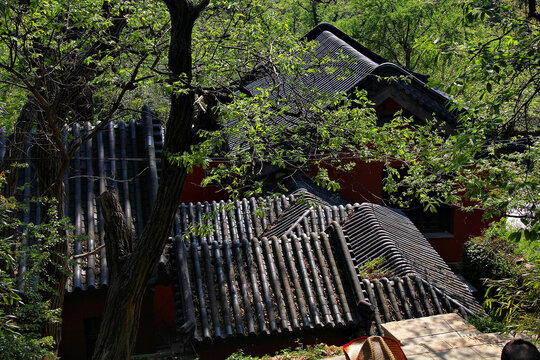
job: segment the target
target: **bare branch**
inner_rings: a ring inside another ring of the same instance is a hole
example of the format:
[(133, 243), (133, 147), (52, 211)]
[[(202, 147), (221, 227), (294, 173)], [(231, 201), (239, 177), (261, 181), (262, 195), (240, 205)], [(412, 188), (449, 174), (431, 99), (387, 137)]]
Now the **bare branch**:
[(92, 251), (81, 254), (75, 255), (70, 258), (72, 259), (76, 259), (85, 257), (96, 254), (97, 253), (107, 245), (103, 244), (92, 250)]

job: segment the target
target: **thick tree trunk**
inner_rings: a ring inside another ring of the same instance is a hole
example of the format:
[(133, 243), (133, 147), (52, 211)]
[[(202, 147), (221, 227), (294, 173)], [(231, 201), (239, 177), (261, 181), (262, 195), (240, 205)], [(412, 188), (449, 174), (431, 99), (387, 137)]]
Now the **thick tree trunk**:
[[(165, 157), (162, 161), (163, 167), (157, 195), (150, 217), (141, 235), (136, 239), (131, 254), (126, 247), (125, 234), (129, 233), (126, 221), (121, 219), (123, 215), (117, 197), (110, 193), (105, 193), (100, 197), (101, 209), (117, 216), (106, 216), (106, 235), (105, 239), (107, 251), (127, 255), (108, 260), (111, 265), (111, 280), (107, 295), (107, 301), (93, 358), (97, 360), (112, 359), (124, 360), (130, 358), (135, 344), (140, 310), (148, 281), (159, 259), (171, 230), (173, 221), (177, 210), (186, 174), (186, 168), (173, 164)], [(208, 3), (204, 0), (196, 5), (187, 0), (165, 0), (170, 12), (172, 25), (169, 58), (169, 67), (176, 76), (185, 75), (187, 88), (191, 79), (191, 40), (193, 25), (200, 12)], [(190, 135), (194, 114), (194, 96), (192, 92), (172, 95), (170, 116), (166, 125), (167, 130), (164, 148), (164, 154), (180, 153), (189, 148), (190, 142)]]
[(528, 17), (533, 18), (540, 19), (540, 13), (536, 11), (536, 0), (528, 0), (528, 6), (529, 10), (528, 13)]

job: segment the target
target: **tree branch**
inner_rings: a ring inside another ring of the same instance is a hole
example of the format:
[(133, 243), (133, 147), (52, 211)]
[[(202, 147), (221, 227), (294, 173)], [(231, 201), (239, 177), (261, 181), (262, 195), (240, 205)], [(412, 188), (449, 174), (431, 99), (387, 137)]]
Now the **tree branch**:
[(88, 256), (93, 255), (99, 252), (99, 251), (105, 247), (105, 244), (103, 244), (92, 250), (92, 251), (81, 254), (75, 255), (72, 256), (71, 259), (75, 259), (82, 258)]
[(201, 0), (195, 5), (193, 9), (193, 13), (194, 19), (198, 18), (198, 17), (203, 10), (208, 6), (209, 2), (209, 0)]
[(528, 8), (529, 6), (528, 17), (531, 18), (540, 19), (540, 13), (536, 11), (536, 0), (528, 0)]

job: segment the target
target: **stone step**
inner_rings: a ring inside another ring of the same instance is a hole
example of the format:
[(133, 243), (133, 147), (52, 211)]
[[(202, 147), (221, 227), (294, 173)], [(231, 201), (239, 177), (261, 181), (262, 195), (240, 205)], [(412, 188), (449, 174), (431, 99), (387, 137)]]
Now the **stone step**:
[(446, 314), (434, 316), (387, 323), (382, 325), (385, 335), (397, 339), (402, 345), (403, 350), (409, 360), (443, 359), (462, 360), (484, 359), (489, 360), (499, 360), (503, 345), (513, 338), (501, 336), (497, 334), (483, 334), (463, 319), (458, 314)]
[(452, 338), (439, 341), (430, 341), (422, 343), (404, 345), (402, 348), (408, 359), (418, 360), (425, 359), (482, 359), (499, 360), (503, 345), (511, 339), (509, 338), (500, 336), (496, 334), (482, 334), (473, 336)]
[(457, 314), (446, 314), (386, 323), (381, 325), (385, 335), (399, 340), (402, 345), (417, 344), (424, 342), (426, 337), (436, 341), (440, 341), (460, 337), (468, 337), (482, 334), (476, 328), (468, 323)]

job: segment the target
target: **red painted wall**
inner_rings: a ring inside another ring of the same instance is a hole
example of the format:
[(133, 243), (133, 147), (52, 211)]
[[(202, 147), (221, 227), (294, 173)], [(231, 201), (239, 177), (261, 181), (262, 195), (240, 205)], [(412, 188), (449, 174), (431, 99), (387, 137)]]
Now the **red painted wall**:
[[(377, 204), (381, 204), (382, 192), (382, 182), (383, 164), (379, 162), (370, 162), (372, 163), (359, 162), (351, 172), (346, 173), (342, 171), (328, 170), (331, 176), (339, 180), (341, 188), (340, 191), (347, 203), (356, 203), (369, 202)], [(488, 224), (482, 220), (483, 211), (465, 212), (454, 207), (453, 212), (452, 236), (444, 238), (427, 238), (430, 243), (446, 262), (458, 262), (462, 260), (463, 244), (471, 237), (480, 235), (482, 231)]]
[(210, 186), (204, 187), (200, 185), (205, 176), (203, 168), (194, 168), (193, 172), (187, 175), (183, 191), (181, 196), (180, 203), (193, 203), (202, 202), (200, 203), (215, 201), (225, 200), (228, 198), (228, 194), (218, 186)]
[(352, 171), (348, 172), (338, 171), (332, 168), (328, 169), (330, 178), (338, 180), (340, 185), (340, 192), (346, 201), (351, 204), (358, 203), (368, 202), (377, 204), (381, 204), (382, 192), (382, 164), (377, 162), (370, 163), (358, 162)]
[(430, 243), (446, 262), (460, 262), (462, 259), (464, 244), (469, 238), (481, 235), (482, 229), (486, 228), (488, 224), (482, 220), (483, 212), (480, 211), (466, 212), (454, 207), (453, 216), (453, 237), (449, 238), (437, 238), (427, 239)]
[(154, 290), (154, 301), (153, 305), (155, 329), (159, 341), (158, 345), (167, 346), (165, 345), (175, 343), (176, 329), (176, 325), (173, 290), (171, 285), (167, 286), (157, 285)]

